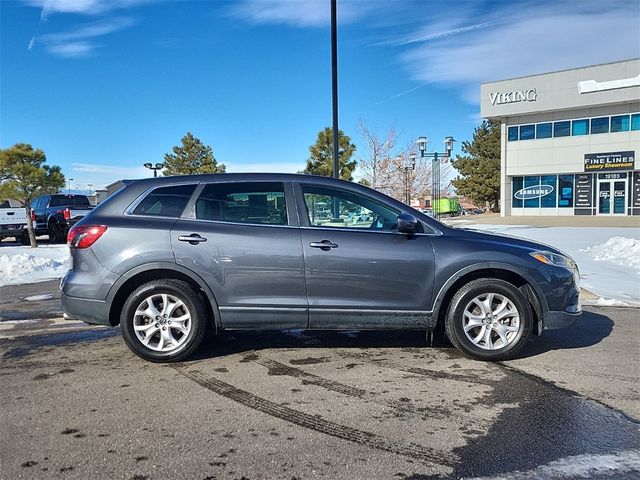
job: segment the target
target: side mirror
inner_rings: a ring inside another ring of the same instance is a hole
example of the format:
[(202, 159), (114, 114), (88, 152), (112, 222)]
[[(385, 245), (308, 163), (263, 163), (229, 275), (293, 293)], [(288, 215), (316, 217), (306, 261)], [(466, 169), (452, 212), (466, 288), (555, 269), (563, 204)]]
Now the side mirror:
[(397, 224), (398, 232), (406, 234), (411, 235), (415, 234), (418, 228), (418, 221), (415, 216), (407, 213), (401, 213), (397, 218)]

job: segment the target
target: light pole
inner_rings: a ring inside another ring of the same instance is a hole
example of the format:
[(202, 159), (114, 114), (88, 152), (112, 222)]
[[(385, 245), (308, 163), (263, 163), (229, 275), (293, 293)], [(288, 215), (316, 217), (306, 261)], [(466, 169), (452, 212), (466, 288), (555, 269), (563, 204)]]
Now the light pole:
[(432, 190), (431, 197), (432, 211), (435, 218), (439, 218), (439, 208), (438, 201), (440, 197), (440, 187), (441, 183), (440, 174), (440, 160), (447, 162), (450, 157), (453, 149), (454, 138), (450, 136), (445, 137), (444, 141), (445, 147), (445, 152), (441, 153), (437, 152), (427, 152), (427, 138), (421, 135), (416, 142), (418, 146), (421, 158), (432, 158)]
[(410, 172), (415, 171), (415, 165), (416, 155), (412, 153), (409, 156), (409, 163), (404, 163), (404, 158), (402, 155), (398, 155), (397, 160), (399, 164), (403, 164), (404, 175), (405, 187), (405, 203), (410, 206), (411, 195), (410, 182)]
[(148, 169), (153, 170), (154, 174), (154, 178), (158, 177), (157, 176), (157, 171), (163, 169), (165, 165), (164, 163), (156, 163), (155, 166), (152, 163), (148, 162), (143, 164)]
[(70, 195), (71, 186), (71, 182), (75, 179), (71, 178), (69, 178), (68, 183), (68, 195)]
[(332, 82), (332, 120), (333, 142), (333, 178), (340, 178), (339, 167), (339, 140), (338, 136), (339, 132), (338, 121), (338, 82), (337, 71), (338, 67), (337, 60), (337, 0), (331, 0), (331, 60)]
[(93, 184), (87, 184), (87, 185), (89, 192), (89, 196), (91, 196), (92, 192), (92, 188)]

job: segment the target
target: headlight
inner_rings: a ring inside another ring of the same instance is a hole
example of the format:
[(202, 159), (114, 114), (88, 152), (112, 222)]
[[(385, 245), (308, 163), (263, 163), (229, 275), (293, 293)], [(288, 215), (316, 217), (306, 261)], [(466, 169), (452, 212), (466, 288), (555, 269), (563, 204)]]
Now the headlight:
[(573, 273), (576, 285), (579, 285), (579, 271), (576, 263), (569, 257), (556, 253), (545, 251), (530, 252), (530, 255), (537, 260), (545, 264), (565, 268), (569, 270)]

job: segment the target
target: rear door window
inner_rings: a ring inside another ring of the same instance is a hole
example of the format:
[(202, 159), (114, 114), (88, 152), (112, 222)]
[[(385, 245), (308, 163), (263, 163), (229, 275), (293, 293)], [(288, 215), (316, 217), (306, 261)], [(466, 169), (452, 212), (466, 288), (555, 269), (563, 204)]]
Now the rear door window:
[(134, 215), (146, 215), (168, 217), (173, 217), (177, 218), (181, 216), (195, 188), (196, 184), (179, 185), (157, 188), (150, 192), (135, 208), (133, 212)]
[(284, 184), (280, 182), (240, 182), (236, 183), (214, 183), (206, 185), (196, 202), (196, 218), (201, 220), (218, 221), (249, 224), (278, 225), (287, 225), (288, 221), (284, 189)]

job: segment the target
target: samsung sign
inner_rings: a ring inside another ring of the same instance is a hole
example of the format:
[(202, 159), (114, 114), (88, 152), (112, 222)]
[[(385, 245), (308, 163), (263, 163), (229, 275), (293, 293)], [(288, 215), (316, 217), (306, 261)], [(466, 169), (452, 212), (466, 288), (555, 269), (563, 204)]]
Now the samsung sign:
[(510, 92), (497, 92), (489, 93), (490, 102), (493, 106), (498, 105), (514, 103), (525, 102), (533, 102), (537, 100), (537, 94), (536, 89), (525, 89), (527, 90), (522, 90)]
[(519, 190), (514, 193), (514, 197), (519, 200), (524, 200), (540, 198), (550, 194), (554, 191), (554, 187), (550, 185), (534, 185), (536, 186), (526, 187)]

